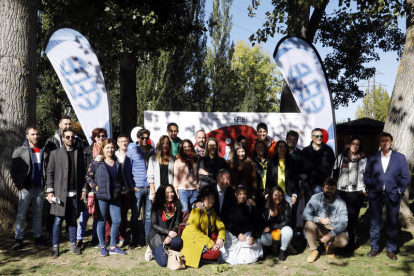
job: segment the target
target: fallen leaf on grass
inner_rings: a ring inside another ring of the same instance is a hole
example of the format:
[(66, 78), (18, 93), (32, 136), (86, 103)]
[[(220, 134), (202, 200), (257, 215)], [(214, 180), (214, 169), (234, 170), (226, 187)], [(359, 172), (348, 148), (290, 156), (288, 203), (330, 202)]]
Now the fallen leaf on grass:
[(355, 258), (351, 258), (351, 261), (355, 261), (356, 259)]
[(285, 270), (289, 268), (286, 266), (284, 266), (283, 269), (285, 269)]
[(326, 270), (326, 268), (324, 267), (322, 267), (322, 270)]

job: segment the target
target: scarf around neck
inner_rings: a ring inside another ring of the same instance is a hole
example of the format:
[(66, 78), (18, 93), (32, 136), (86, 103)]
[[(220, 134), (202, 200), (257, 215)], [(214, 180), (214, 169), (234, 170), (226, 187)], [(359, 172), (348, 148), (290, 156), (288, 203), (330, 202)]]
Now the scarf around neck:
[[(356, 190), (358, 182), (358, 176), (359, 162), (361, 158), (361, 157), (358, 153), (354, 156), (349, 152), (347, 155), (342, 157), (341, 172), (339, 181), (340, 183), (340, 187), (344, 189), (348, 188), (349, 186), (349, 190)], [(354, 163), (353, 164), (350, 170), (350, 163)]]
[(170, 202), (172, 203), (165, 203), (164, 205), (164, 209), (162, 211), (162, 219), (165, 223), (168, 219), (169, 220), (174, 217), (176, 208), (175, 209), (174, 203)]

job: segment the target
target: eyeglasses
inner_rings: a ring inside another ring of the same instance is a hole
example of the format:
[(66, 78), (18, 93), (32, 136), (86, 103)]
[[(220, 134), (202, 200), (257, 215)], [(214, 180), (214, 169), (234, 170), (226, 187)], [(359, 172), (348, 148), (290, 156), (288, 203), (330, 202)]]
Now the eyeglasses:
[(316, 138), (323, 138), (325, 136), (321, 135), (312, 135)]
[(140, 137), (141, 140), (149, 140), (149, 137)]
[(95, 137), (100, 138), (104, 138), (105, 140), (106, 136), (107, 135), (98, 135)]
[(66, 141), (67, 140), (71, 140), (75, 139), (75, 136), (65, 136)]

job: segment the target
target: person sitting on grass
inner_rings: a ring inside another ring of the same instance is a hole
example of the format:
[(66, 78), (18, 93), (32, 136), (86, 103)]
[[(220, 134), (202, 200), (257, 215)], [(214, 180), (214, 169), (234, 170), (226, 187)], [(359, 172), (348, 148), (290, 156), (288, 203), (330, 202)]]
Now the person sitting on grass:
[(302, 216), (304, 221), (306, 221), (305, 228), (305, 233), (310, 249), (311, 253), (306, 262), (315, 262), (319, 256), (316, 244), (316, 240), (320, 238), (320, 242), (324, 244), (326, 252), (328, 258), (335, 258), (334, 249), (336, 247), (342, 248), (348, 244), (348, 235), (346, 231), (348, 220), (348, 214), (345, 201), (335, 194), (337, 188), (337, 181), (328, 176), (322, 186), (323, 192), (313, 195), (306, 206)]
[(182, 207), (173, 186), (170, 184), (160, 186), (155, 195), (155, 199), (152, 207), (151, 216), (151, 229), (147, 238), (147, 241), (152, 251), (152, 255), (157, 263), (162, 267), (167, 267), (168, 256), (165, 252), (164, 246), (176, 251), (180, 251), (182, 247), (183, 242), (180, 236), (177, 235), (178, 227), (182, 220)]
[(225, 237), (225, 226), (212, 207), (214, 205), (215, 197), (215, 192), (212, 187), (206, 186), (200, 190), (199, 198), (204, 204), (205, 208), (200, 210), (199, 208), (193, 208), (187, 222), (189, 224), (184, 230), (182, 234), (183, 246), (181, 252), (185, 257), (187, 266), (198, 268), (199, 267), (200, 259), (214, 260), (220, 257), (220, 248), (223, 246)]
[(98, 237), (101, 247), (100, 252), (101, 256), (107, 256), (108, 254), (107, 248), (105, 242), (105, 227), (107, 215), (109, 211), (112, 221), (111, 234), (109, 254), (114, 255), (124, 255), (127, 253), (116, 246), (116, 239), (119, 233), (119, 229), (121, 222), (121, 206), (120, 197), (121, 193), (126, 187), (123, 176), (121, 164), (117, 160), (115, 153), (115, 149), (116, 141), (108, 137), (102, 144), (99, 154), (103, 156), (102, 161), (92, 161), (86, 175), (86, 181), (94, 192), (98, 201), (99, 214), (97, 228)]
[[(267, 207), (264, 211), (262, 215), (262, 220), (264, 228), (263, 233), (260, 240), (262, 245), (267, 247), (273, 244), (275, 240), (281, 240), (280, 245), (279, 261), (285, 261), (287, 257), (287, 253), (286, 251), (292, 239), (293, 235), (293, 231), (291, 227), (291, 221), (292, 213), (290, 204), (286, 201), (283, 189), (279, 186), (274, 186), (270, 192), (267, 201)], [(277, 239), (274, 239), (272, 233), (279, 233), (276, 235)]]
[(245, 186), (239, 185), (236, 190), (235, 196), (238, 202), (234, 202), (225, 220), (226, 234), (226, 244), (220, 249), (221, 253), (220, 259), (233, 265), (238, 264), (246, 264), (253, 263), (263, 256), (263, 250), (260, 241), (261, 230), (260, 223), (260, 214), (256, 206), (252, 205), (252, 200), (247, 201), (247, 190)]

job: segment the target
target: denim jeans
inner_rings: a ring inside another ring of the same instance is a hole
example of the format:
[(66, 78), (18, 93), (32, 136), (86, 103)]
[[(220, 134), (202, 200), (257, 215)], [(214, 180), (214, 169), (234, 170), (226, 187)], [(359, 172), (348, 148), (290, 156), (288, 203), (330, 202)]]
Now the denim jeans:
[(150, 193), (149, 186), (147, 189), (143, 188), (137, 188), (140, 190), (134, 193), (131, 197), (131, 242), (138, 242), (139, 237), (138, 236), (138, 219), (140, 215), (140, 209), (142, 205), (144, 209), (144, 218), (143, 218), (145, 229), (145, 240), (149, 233), (151, 226), (151, 211), (152, 203), (149, 197)]
[(19, 190), (19, 194), (18, 213), (16, 218), (15, 239), (23, 239), (25, 234), (25, 225), (27, 210), (30, 203), (32, 203), (33, 211), (33, 232), (35, 238), (41, 237), (42, 233), (42, 211), (44, 199), (44, 188), (36, 188), (38, 189)]
[[(77, 240), (83, 240), (84, 238), (87, 225), (89, 219), (91, 215), (90, 215), (88, 210), (87, 203), (85, 203), (85, 206), (84, 211), (81, 212), (80, 215), (78, 224), (77, 229)], [(98, 219), (94, 218), (93, 219), (92, 234), (92, 238), (97, 238), (97, 227)]]
[(323, 192), (322, 187), (323, 186), (317, 185), (312, 186), (314, 187), (309, 187), (305, 186), (305, 204), (307, 204), (312, 196), (315, 194), (322, 192)]
[(69, 196), (66, 200), (65, 215), (64, 217), (56, 216), (55, 215), (55, 219), (53, 227), (53, 246), (58, 246), (60, 242), (60, 238), (61, 228), (63, 220), (66, 220), (66, 223), (69, 227), (70, 241), (71, 245), (76, 243), (76, 232), (77, 226), (76, 201), (77, 203), (76, 197), (73, 197), (69, 198)]
[[(164, 248), (164, 244), (161, 244), (155, 248), (152, 253), (156, 262), (162, 267), (167, 267), (168, 261), (168, 256), (165, 251)], [(180, 251), (182, 248), (183, 242), (180, 236), (177, 236), (172, 239), (170, 244), (170, 248), (175, 251)]]
[(193, 203), (196, 201), (198, 194), (197, 190), (190, 190), (178, 189), (178, 193), (182, 207), (182, 212), (187, 211), (185, 210), (190, 210)]
[(114, 199), (109, 201), (105, 200), (98, 200), (99, 207), (100, 213), (98, 219), (97, 227), (97, 231), (99, 242), (101, 246), (105, 246), (105, 230), (106, 218), (109, 210), (110, 215), (112, 222), (111, 233), (110, 246), (116, 246), (116, 239), (118, 235), (119, 231), (119, 227), (121, 223), (121, 204), (119, 199), (115, 200)]

